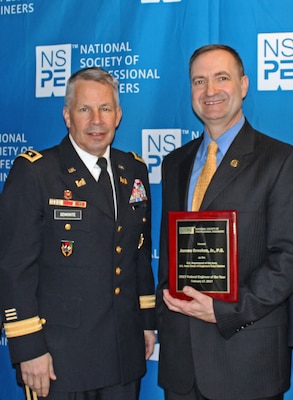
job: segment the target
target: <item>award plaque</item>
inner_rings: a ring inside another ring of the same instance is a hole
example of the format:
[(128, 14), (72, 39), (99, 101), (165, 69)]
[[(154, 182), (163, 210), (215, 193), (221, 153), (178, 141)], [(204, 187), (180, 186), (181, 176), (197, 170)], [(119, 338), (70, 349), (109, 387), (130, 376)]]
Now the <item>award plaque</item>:
[(231, 302), (238, 302), (238, 276), (237, 211), (200, 211), (198, 212), (169, 212), (169, 289), (172, 296), (181, 299), (192, 300), (184, 294), (182, 290), (184, 286), (190, 286), (216, 299)]

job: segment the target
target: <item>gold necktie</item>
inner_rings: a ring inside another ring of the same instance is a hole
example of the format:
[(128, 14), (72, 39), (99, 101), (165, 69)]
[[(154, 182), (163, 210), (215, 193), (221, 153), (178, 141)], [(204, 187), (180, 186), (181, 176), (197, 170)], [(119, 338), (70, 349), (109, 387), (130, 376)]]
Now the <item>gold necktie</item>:
[(208, 146), (208, 152), (207, 156), (206, 161), (199, 176), (193, 195), (192, 204), (192, 211), (198, 211), (202, 202), (203, 198), (211, 180), (216, 170), (216, 155), (218, 148), (217, 142), (211, 141)]

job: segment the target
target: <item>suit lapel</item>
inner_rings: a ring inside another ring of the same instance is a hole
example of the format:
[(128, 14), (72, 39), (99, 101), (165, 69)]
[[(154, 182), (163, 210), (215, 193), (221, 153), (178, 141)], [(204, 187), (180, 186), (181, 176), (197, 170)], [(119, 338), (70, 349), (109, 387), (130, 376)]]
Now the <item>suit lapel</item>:
[(224, 157), (215, 174), (206, 192), (201, 206), (201, 210), (205, 210), (214, 200), (250, 163), (253, 157), (254, 145), (254, 139), (253, 131), (248, 122), (246, 122), (235, 138)]

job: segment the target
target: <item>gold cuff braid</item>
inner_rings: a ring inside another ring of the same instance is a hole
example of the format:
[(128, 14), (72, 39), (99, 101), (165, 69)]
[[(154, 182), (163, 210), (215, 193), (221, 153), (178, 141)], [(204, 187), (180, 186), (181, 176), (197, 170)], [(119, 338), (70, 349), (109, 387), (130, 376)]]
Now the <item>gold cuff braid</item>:
[(22, 336), (40, 331), (42, 327), (46, 322), (44, 319), (40, 319), (37, 315), (36, 317), (29, 318), (24, 320), (16, 321), (17, 322), (4, 323), (4, 327), (7, 339), (8, 338), (12, 338)]
[(139, 297), (140, 305), (140, 309), (148, 309), (155, 308), (155, 295), (144, 295)]

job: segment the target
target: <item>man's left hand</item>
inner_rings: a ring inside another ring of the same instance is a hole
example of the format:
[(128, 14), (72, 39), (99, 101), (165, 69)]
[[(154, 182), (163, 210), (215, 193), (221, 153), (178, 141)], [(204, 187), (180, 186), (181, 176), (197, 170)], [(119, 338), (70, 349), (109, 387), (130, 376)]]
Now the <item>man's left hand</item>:
[(193, 317), (209, 323), (216, 323), (213, 305), (213, 299), (209, 296), (202, 293), (189, 286), (185, 286), (183, 289), (183, 293), (192, 299), (191, 301), (186, 300), (182, 300), (175, 298), (171, 296), (168, 289), (164, 289), (163, 293), (163, 297), (164, 301), (168, 308), (172, 311), (181, 313), (191, 317)]

